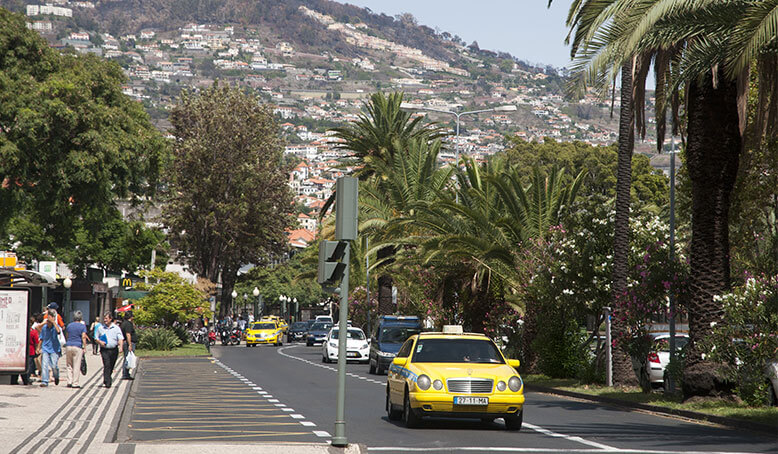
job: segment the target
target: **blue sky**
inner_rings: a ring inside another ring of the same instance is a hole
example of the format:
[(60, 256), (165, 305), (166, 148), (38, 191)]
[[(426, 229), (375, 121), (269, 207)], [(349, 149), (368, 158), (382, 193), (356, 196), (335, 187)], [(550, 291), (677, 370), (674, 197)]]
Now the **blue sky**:
[(369, 8), (376, 13), (384, 13), (392, 16), (406, 12), (413, 14), (421, 24), (458, 35), (469, 44), (475, 40), (481, 48), (508, 52), (519, 59), (534, 63), (550, 64), (558, 67), (569, 66), (569, 47), (564, 45), (564, 39), (567, 33), (564, 23), (570, 0), (555, 0), (549, 10), (545, 0), (337, 0), (342, 2)]

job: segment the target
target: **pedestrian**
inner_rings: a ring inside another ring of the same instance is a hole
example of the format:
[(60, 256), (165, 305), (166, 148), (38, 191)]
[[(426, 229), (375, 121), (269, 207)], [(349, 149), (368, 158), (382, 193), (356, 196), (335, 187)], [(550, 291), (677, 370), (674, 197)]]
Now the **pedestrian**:
[(98, 330), (97, 341), (101, 348), (101, 355), (104, 369), (103, 372), (103, 387), (110, 388), (112, 384), (112, 375), (115, 365), (119, 353), (123, 351), (123, 343), (124, 339), (120, 327), (113, 323), (115, 319), (110, 311), (104, 314), (103, 323)]
[(67, 387), (76, 388), (80, 388), (79, 382), (81, 362), (86, 349), (88, 341), (86, 332), (86, 328), (83, 322), (83, 316), (81, 311), (78, 310), (73, 313), (73, 321), (65, 328), (66, 336), (65, 352), (67, 369)]
[(137, 338), (133, 321), (133, 313), (129, 311), (125, 313), (124, 320), (121, 325), (121, 330), (125, 340), (126, 347), (124, 350), (124, 360), (122, 366), (123, 373), (121, 378), (127, 380), (132, 380), (133, 378), (130, 373), (130, 371), (126, 366), (127, 355), (131, 352), (135, 351), (137, 340)]
[(47, 387), (49, 383), (49, 369), (53, 372), (55, 386), (59, 384), (59, 376), (58, 361), (61, 354), (61, 346), (58, 337), (61, 329), (57, 321), (58, 314), (54, 308), (49, 308), (45, 322), (41, 329), (42, 358), (41, 373), (42, 379), (40, 387)]
[(58, 304), (56, 302), (52, 302), (46, 307), (49, 309), (54, 309), (56, 314), (57, 319), (57, 323), (60, 327), (62, 329), (66, 328), (65, 327), (64, 321), (61, 315), (57, 312), (59, 308)]
[(97, 341), (97, 330), (100, 325), (100, 319), (97, 315), (94, 322), (90, 326), (89, 331), (92, 337), (91, 342), (92, 340), (92, 345), (93, 355), (98, 355), (98, 347), (99, 345)]

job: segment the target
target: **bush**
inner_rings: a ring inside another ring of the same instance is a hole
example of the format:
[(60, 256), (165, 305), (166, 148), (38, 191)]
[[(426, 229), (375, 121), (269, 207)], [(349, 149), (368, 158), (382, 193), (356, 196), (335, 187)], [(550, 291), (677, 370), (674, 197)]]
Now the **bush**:
[(778, 276), (748, 277), (745, 286), (734, 289), (731, 293), (714, 297), (715, 301), (719, 302), (723, 311), (721, 323), (711, 323), (712, 335), (704, 341), (704, 348), (707, 352), (708, 359), (731, 366), (727, 369), (733, 382), (737, 384), (735, 391), (740, 398), (751, 406), (767, 405), (769, 396), (765, 368), (772, 361), (776, 360), (778, 355)]
[(148, 328), (140, 331), (139, 336), (138, 348), (152, 350), (171, 350), (182, 345), (182, 341), (171, 328)]
[(173, 326), (170, 328), (174, 333), (181, 341), (182, 344), (186, 344), (190, 343), (190, 336), (185, 327), (181, 324)]

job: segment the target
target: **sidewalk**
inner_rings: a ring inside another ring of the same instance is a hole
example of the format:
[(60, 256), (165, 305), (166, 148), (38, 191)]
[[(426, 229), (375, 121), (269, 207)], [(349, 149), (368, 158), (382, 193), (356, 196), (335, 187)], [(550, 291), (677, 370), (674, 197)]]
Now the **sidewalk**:
[(237, 451), (247, 450), (255, 454), (284, 452), (288, 454), (327, 453), (355, 454), (363, 451), (363, 446), (353, 445), (344, 450), (324, 444), (290, 443), (232, 443), (228, 444), (156, 443), (115, 443), (116, 436), (128, 399), (142, 376), (136, 377), (135, 381), (120, 380), (122, 355), (118, 358), (114, 374), (113, 386), (109, 389), (102, 388), (102, 363), (100, 355), (93, 355), (90, 347), (85, 355), (89, 374), (80, 377), (81, 389), (66, 388), (66, 367), (64, 357), (59, 360), (60, 384), (56, 387), (52, 380), (47, 388), (40, 388), (37, 380), (32, 386), (0, 384), (0, 441), (0, 453), (21, 454), (44, 452), (51, 454), (65, 453), (94, 454), (118, 453), (125, 454), (197, 454), (233, 448)]

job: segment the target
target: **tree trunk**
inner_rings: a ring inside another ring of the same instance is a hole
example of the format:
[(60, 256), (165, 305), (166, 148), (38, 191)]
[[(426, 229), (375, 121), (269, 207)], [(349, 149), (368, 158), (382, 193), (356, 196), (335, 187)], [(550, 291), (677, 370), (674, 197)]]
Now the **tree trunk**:
[[(633, 76), (632, 78), (633, 62), (630, 60), (621, 67), (621, 80), (618, 151), (615, 215), (614, 232), (612, 286), (612, 297), (614, 304), (625, 294), (626, 290), (630, 241), (630, 218), (631, 164), (634, 142)], [(634, 385), (638, 383), (633, 369), (631, 360), (627, 353), (621, 348), (615, 348), (613, 352), (613, 378), (614, 384), (623, 385)], [(613, 331), (617, 333), (627, 331), (618, 320), (613, 319)]]
[[(378, 276), (378, 315), (389, 315), (395, 313), (395, 308), (392, 299), (392, 293), (393, 281), (392, 277), (386, 274)], [(380, 262), (387, 258), (394, 256), (396, 250), (391, 245), (380, 249), (377, 253), (377, 260)], [(394, 261), (391, 259), (385, 262), (385, 266)]]
[(737, 106), (737, 83), (726, 79), (724, 73), (720, 69), (718, 87), (714, 88), (710, 74), (702, 83), (692, 82), (689, 88), (687, 165), (692, 186), (692, 235), (690, 257), (689, 343), (686, 348), (686, 364), (683, 381), (684, 397), (716, 394), (729, 391), (732, 385), (723, 376), (719, 368), (704, 362), (699, 342), (711, 332), (711, 322), (722, 322), (721, 306), (712, 298), (730, 290), (729, 242), (728, 238), (730, 199), (736, 178), (740, 153), (742, 149), (742, 138), (739, 132)]

